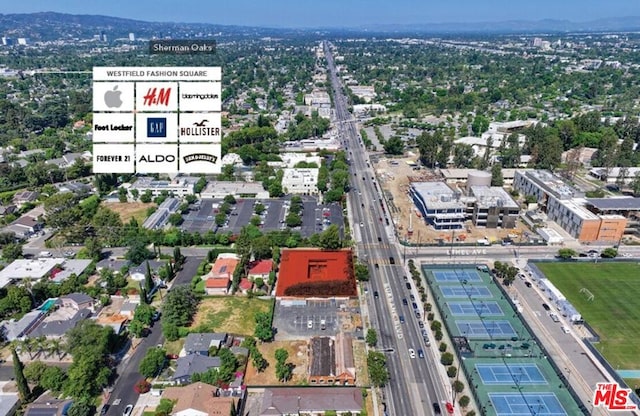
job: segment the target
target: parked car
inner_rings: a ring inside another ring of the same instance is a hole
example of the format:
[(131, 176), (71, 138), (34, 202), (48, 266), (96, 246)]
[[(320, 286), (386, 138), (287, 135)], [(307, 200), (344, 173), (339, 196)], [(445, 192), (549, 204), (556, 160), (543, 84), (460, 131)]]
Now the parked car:
[(130, 416), (132, 412), (133, 408), (133, 406), (134, 405), (130, 404), (126, 406), (123, 412), (123, 416)]

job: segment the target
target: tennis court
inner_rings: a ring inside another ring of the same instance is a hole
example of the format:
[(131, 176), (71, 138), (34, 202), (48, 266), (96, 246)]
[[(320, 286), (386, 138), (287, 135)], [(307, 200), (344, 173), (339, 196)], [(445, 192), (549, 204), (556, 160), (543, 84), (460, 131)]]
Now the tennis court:
[(489, 397), (494, 408), (497, 416), (518, 416), (522, 415), (553, 416), (567, 416), (566, 412), (554, 393), (489, 393)]
[(446, 271), (434, 271), (432, 272), (435, 278), (436, 282), (440, 283), (445, 282), (482, 282), (482, 279), (478, 273), (474, 270), (448, 270)]
[(464, 287), (461, 285), (456, 286), (440, 286), (439, 288), (444, 297), (449, 298), (463, 297), (464, 298), (474, 297), (481, 298), (492, 298), (493, 296), (488, 288), (483, 286), (479, 287)]
[(453, 316), (504, 316), (504, 314), (498, 303), (494, 301), (467, 301), (465, 302), (448, 302), (446, 303), (450, 311)]
[(509, 338), (516, 337), (517, 334), (509, 321), (503, 320), (462, 321), (456, 320), (455, 323), (460, 334), (464, 334), (467, 338)]
[(544, 376), (536, 364), (484, 364), (478, 363), (474, 367), (485, 385), (499, 385), (497, 384), (517, 385), (548, 384)]

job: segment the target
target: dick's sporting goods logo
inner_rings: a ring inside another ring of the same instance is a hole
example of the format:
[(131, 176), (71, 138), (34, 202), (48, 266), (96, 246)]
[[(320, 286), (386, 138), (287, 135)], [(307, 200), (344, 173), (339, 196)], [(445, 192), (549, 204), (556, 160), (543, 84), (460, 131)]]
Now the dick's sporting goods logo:
[(637, 410), (638, 406), (632, 402), (630, 398), (631, 390), (622, 388), (616, 383), (598, 383), (597, 388), (594, 393), (593, 402), (594, 407), (603, 407), (610, 411), (622, 411)]
[(185, 163), (189, 163), (197, 161), (201, 161), (208, 162), (214, 164), (217, 162), (218, 157), (214, 155), (202, 153), (195, 153), (197, 154), (184, 155), (183, 159)]

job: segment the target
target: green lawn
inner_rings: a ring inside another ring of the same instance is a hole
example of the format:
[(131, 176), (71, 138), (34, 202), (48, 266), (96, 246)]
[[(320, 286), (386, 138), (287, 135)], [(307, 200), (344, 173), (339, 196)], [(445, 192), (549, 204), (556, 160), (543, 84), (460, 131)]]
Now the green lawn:
[[(613, 367), (617, 369), (640, 369), (640, 345), (637, 341), (637, 337), (640, 332), (640, 265), (636, 263), (542, 263), (537, 265), (540, 269), (565, 296), (581, 314), (586, 321), (597, 331), (602, 341), (596, 345)], [(580, 292), (581, 288), (587, 288), (594, 296), (594, 301), (588, 301), (586, 294)]]
[(254, 317), (257, 312), (267, 312), (271, 309), (273, 300), (263, 300), (256, 298), (249, 298), (245, 296), (212, 296), (210, 297), (204, 297), (198, 307), (198, 311), (190, 328), (194, 329), (199, 327), (200, 329), (215, 332), (226, 332), (238, 335), (253, 336), (255, 328), (255, 321)]

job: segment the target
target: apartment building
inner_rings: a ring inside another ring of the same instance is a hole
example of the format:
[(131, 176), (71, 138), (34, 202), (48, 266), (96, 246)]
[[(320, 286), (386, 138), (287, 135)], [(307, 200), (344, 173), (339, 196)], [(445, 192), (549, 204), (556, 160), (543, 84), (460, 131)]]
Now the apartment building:
[(318, 183), (319, 169), (317, 168), (288, 168), (284, 170), (284, 174), (282, 180), (282, 187), (285, 192), (293, 194), (314, 195), (318, 195), (317, 181)]

